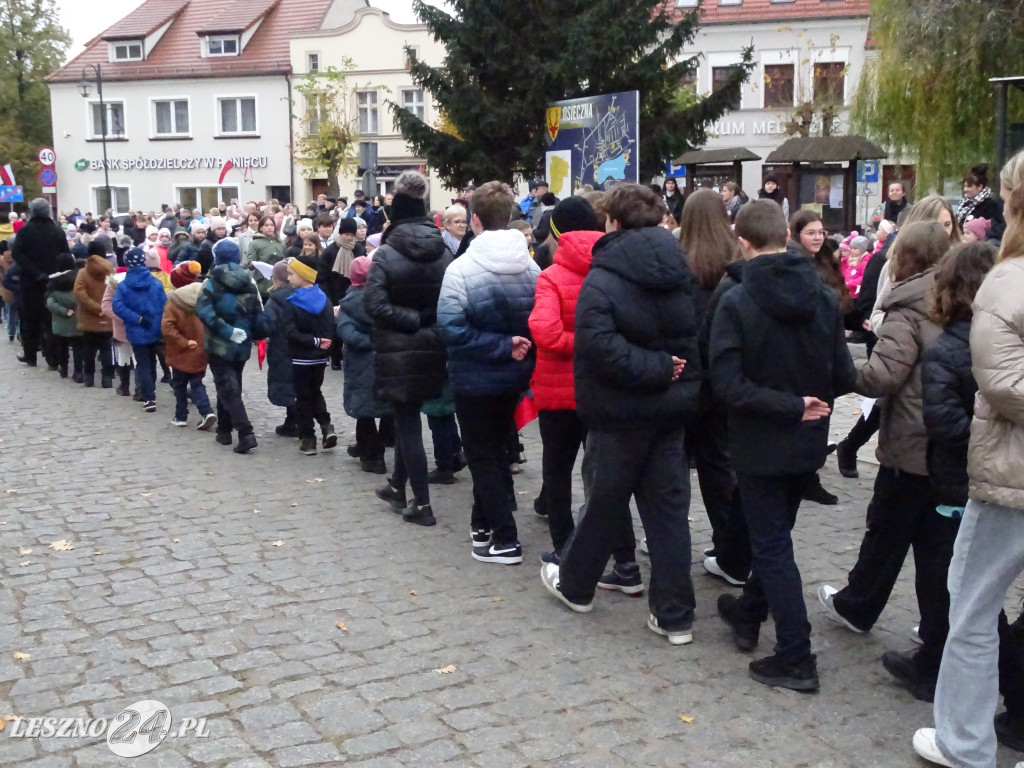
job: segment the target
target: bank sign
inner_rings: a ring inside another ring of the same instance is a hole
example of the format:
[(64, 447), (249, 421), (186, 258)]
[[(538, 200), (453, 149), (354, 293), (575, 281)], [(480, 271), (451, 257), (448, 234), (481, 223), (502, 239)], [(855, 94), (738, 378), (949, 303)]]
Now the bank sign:
[(545, 126), (546, 152), (545, 172), (550, 191), (560, 197), (569, 196), (582, 185), (589, 184), (596, 188), (607, 189), (619, 181), (639, 182), (639, 92), (631, 91), (555, 102), (547, 107)]
[[(133, 171), (138, 170), (187, 170), (220, 169), (229, 161), (237, 168), (268, 168), (268, 156), (252, 156), (230, 157), (204, 156), (159, 158), (138, 156), (133, 158), (111, 158), (107, 160), (107, 170)], [(101, 159), (88, 160), (83, 157), (74, 164), (75, 170), (103, 170), (105, 162)]]

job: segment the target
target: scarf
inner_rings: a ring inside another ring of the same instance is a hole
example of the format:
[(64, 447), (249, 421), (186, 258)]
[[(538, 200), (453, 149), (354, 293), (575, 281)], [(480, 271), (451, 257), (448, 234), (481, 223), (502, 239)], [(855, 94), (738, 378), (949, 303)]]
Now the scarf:
[(456, 238), (446, 229), (442, 229), (442, 238), (449, 251), (454, 255), (458, 252), (460, 246), (461, 240)]
[(355, 243), (349, 243), (336, 236), (335, 241), (339, 246), (337, 255), (331, 271), (342, 275), (347, 278), (349, 274), (349, 269), (354, 256), (354, 249)]
[(973, 217), (973, 211), (977, 205), (991, 196), (991, 187), (985, 186), (975, 198), (971, 199), (964, 197), (961, 201), (958, 208), (956, 216), (957, 222), (962, 226), (964, 222)]

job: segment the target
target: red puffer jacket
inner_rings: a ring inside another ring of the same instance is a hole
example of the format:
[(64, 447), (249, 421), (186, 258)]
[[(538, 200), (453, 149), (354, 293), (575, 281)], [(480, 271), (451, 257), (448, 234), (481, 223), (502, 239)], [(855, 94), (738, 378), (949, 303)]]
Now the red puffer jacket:
[(573, 359), (576, 304), (583, 282), (590, 269), (593, 246), (604, 234), (596, 231), (573, 231), (560, 237), (553, 265), (541, 272), (537, 282), (534, 307), (529, 319), (530, 330), (537, 349), (537, 359), (532, 381), (535, 404), (539, 410), (576, 410), (573, 374)]

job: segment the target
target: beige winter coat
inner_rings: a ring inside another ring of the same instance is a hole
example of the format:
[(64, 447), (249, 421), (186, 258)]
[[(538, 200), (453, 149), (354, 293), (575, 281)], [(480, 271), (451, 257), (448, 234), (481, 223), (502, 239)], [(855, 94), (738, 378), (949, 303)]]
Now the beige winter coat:
[(921, 374), (923, 348), (940, 334), (941, 329), (927, 317), (927, 303), (934, 286), (934, 272), (930, 270), (893, 285), (882, 305), (885, 315), (878, 329), (878, 341), (867, 364), (860, 370), (855, 388), (859, 394), (880, 399), (876, 406), (882, 408), (876, 457), (882, 466), (917, 475), (927, 476), (927, 433), (924, 425)]
[(972, 369), (979, 387), (971, 430), (968, 465), (970, 498), (1024, 510), (1024, 258), (1017, 257), (1000, 263), (989, 273), (975, 298), (971, 335)]

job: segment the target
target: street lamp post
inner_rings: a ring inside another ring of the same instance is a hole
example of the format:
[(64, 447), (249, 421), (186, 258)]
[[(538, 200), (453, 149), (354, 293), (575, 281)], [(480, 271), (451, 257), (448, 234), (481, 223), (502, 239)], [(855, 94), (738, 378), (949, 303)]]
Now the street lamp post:
[[(103, 98), (101, 64), (88, 64), (83, 67), (82, 80), (78, 87), (79, 91), (83, 98), (88, 98), (90, 91), (90, 83), (94, 80), (96, 84), (97, 93), (99, 100), (101, 123), (101, 140), (102, 144), (105, 190), (109, 209), (114, 212), (114, 208), (109, 181), (109, 171), (107, 157), (107, 115)], [(94, 78), (90, 79), (87, 72), (93, 70)]]

